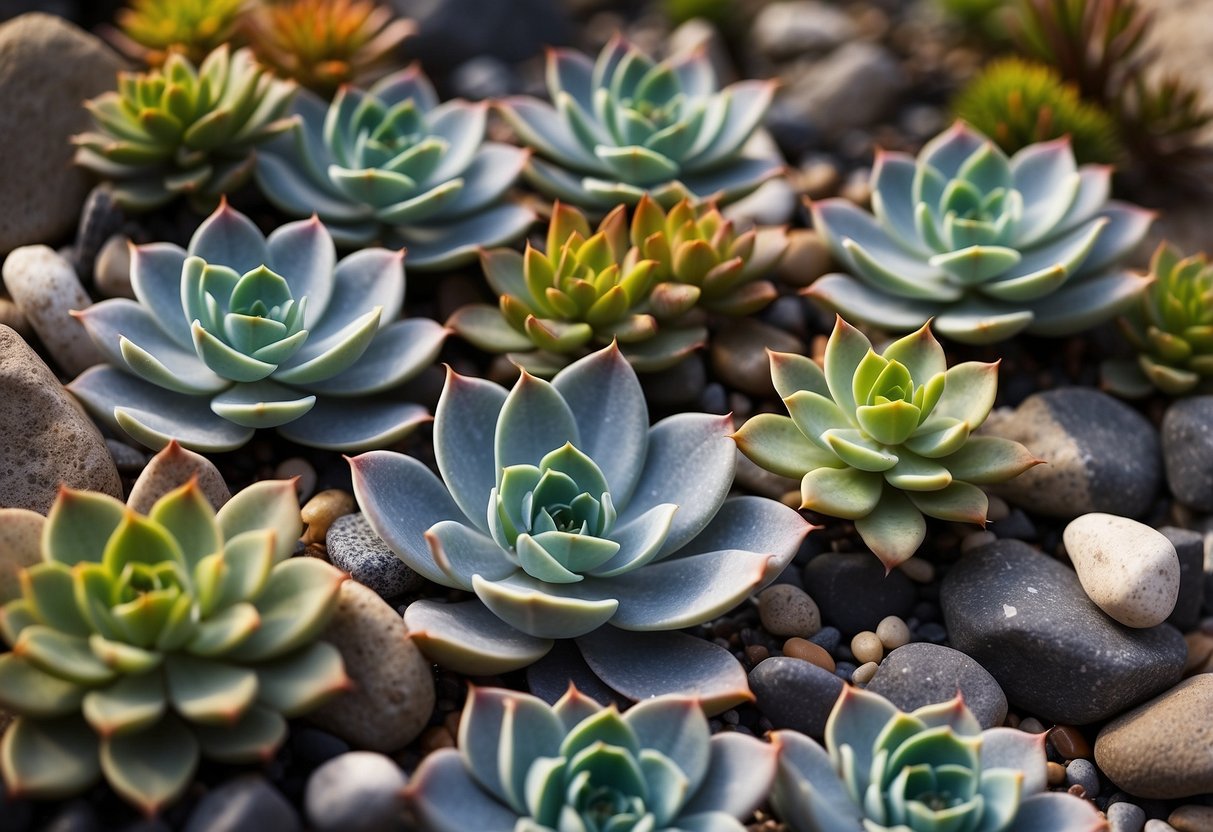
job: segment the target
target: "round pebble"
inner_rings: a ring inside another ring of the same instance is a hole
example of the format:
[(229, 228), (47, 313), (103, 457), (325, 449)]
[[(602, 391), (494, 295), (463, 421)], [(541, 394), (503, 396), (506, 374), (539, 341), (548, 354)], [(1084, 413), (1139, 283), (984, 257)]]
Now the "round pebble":
[(881, 643), (886, 651), (891, 651), (907, 644), (910, 639), (910, 632), (906, 623), (899, 616), (888, 616), (880, 622), (875, 632)]
[(1066, 767), (1066, 781), (1070, 786), (1079, 785), (1083, 790), (1086, 798), (1093, 798), (1098, 796), (1100, 786), (1097, 770), (1091, 761), (1082, 758), (1070, 761)]
[(908, 578), (916, 583), (929, 584), (935, 579), (935, 568), (930, 562), (920, 558), (910, 558), (899, 565), (898, 570)]
[(1146, 822), (1144, 828), (1144, 832), (1177, 832), (1176, 828), (1164, 821), (1155, 819)]
[(112, 298), (116, 297), (134, 299), (135, 295), (131, 283), (130, 239), (125, 234), (115, 234), (107, 239), (98, 252), (94, 267), (94, 282), (99, 293), (106, 297)]
[(865, 686), (870, 682), (879, 668), (879, 664), (875, 661), (869, 661), (856, 668), (852, 674), (851, 678), (856, 685)]
[(1213, 829), (1213, 806), (1190, 804), (1175, 809), (1168, 818), (1170, 825), (1180, 832), (1208, 832)]
[(1010, 514), (1010, 505), (1003, 499), (995, 495), (988, 495), (987, 522), (995, 522), (1006, 519)]
[(306, 460), (300, 457), (292, 457), (279, 463), (274, 472), (274, 477), (278, 479), (289, 479), (297, 477), (296, 488), (300, 500), (307, 500), (314, 492), (317, 482), (317, 474), (313, 466)]
[(994, 542), (999, 538), (992, 532), (985, 530), (981, 530), (969, 534), (962, 538), (960, 545), (961, 552), (966, 554), (977, 549)]
[(1020, 721), (1019, 730), (1035, 734), (1042, 733), (1046, 730), (1039, 720), (1032, 717), (1028, 717)]
[(330, 527), (337, 518), (354, 512), (356, 505), (353, 495), (339, 489), (328, 489), (313, 496), (301, 509), (301, 518), (307, 526), (303, 539), (305, 543), (322, 543)]
[(3, 281), (11, 297), (61, 370), (70, 375), (76, 375), (94, 364), (102, 363), (104, 359), (79, 320), (72, 317), (70, 311), (87, 309), (92, 302), (79, 280), (73, 267), (52, 249), (42, 245), (21, 247), (9, 253), (2, 266)]
[(835, 662), (832, 656), (821, 646), (805, 639), (797, 637), (787, 639), (783, 646), (784, 655), (804, 660), (831, 672), (835, 671)]
[(1060, 756), (1066, 760), (1071, 760), (1080, 758), (1089, 759), (1092, 754), (1091, 746), (1083, 735), (1075, 727), (1063, 725), (1057, 725), (1049, 733), (1049, 741)]
[(864, 631), (853, 637), (850, 644), (851, 650), (857, 660), (862, 663), (878, 663), (884, 655), (884, 647), (881, 640), (876, 633), (869, 631)]
[(791, 584), (776, 584), (762, 591), (758, 597), (758, 606), (760, 618), (764, 628), (773, 635), (786, 637), (791, 636), (805, 638), (811, 637), (821, 629), (820, 613), (816, 603), (805, 591)]
[(407, 779), (402, 769), (391, 759), (381, 754), (360, 751), (344, 754), (329, 761), (314, 771), (307, 783), (304, 803), (309, 826), (319, 832), (389, 832), (403, 827), (404, 791)]
[(830, 626), (825, 626), (809, 639), (814, 643), (818, 645), (831, 654), (837, 649), (841, 642), (841, 633), (836, 627)]
[(1063, 784), (1066, 780), (1066, 767), (1050, 760), (1046, 765), (1047, 782), (1050, 787), (1057, 787)]
[(183, 832), (225, 832), (243, 829), (260, 829), (289, 832), (302, 829), (296, 811), (282, 794), (260, 775), (248, 774), (229, 781), (206, 794), (194, 809)]
[(1115, 620), (1129, 627), (1146, 628), (1162, 623), (1174, 610), (1178, 597), (1180, 582), (1180, 566), (1175, 547), (1167, 537), (1149, 526), (1129, 518), (1097, 512), (1083, 515), (1072, 521), (1064, 530), (1063, 541), (1084, 590), (1094, 603)]
[(1106, 813), (1109, 823), (1109, 832), (1142, 832), (1146, 819), (1146, 813), (1140, 806), (1127, 802), (1118, 802), (1108, 806)]

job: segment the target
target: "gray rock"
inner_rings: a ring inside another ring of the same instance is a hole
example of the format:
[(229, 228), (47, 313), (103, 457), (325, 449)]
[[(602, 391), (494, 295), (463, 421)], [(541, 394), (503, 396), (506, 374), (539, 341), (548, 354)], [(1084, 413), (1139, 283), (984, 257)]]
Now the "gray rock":
[(1161, 428), (1161, 440), (1166, 479), (1171, 492), (1180, 502), (1202, 512), (1213, 512), (1213, 396), (1196, 396), (1175, 401), (1166, 411)]
[(857, 32), (856, 25), (846, 13), (835, 7), (816, 0), (791, 0), (768, 4), (754, 19), (750, 33), (750, 38), (755, 48), (767, 57), (777, 61), (802, 56), (806, 54), (827, 52), (854, 38)]
[(794, 729), (819, 740), (823, 738), (827, 719), (844, 685), (843, 680), (833, 673), (807, 661), (791, 657), (778, 656), (765, 659), (749, 672), (749, 681), (758, 708), (774, 727)]
[(764, 589), (758, 596), (759, 614), (763, 627), (770, 633), (776, 636), (810, 638), (821, 629), (820, 613), (815, 602), (803, 589), (791, 584), (779, 583)]
[(371, 588), (382, 597), (388, 598), (415, 590), (424, 584), (424, 579), (400, 560), (374, 532), (361, 512), (338, 517), (329, 528), (325, 540), (330, 561), (359, 582)]
[(1080, 725), (1106, 719), (1176, 683), (1187, 658), (1183, 637), (1167, 623), (1146, 629), (1125, 628), (1104, 614), (1085, 594), (1074, 571), (1019, 541), (998, 541), (969, 553), (952, 568), (943, 581), (940, 600), (952, 646), (975, 659), (997, 680), (1013, 705), (1057, 723)]
[(112, 439), (105, 439), (106, 444), (119, 472), (125, 474), (139, 473), (147, 464), (149, 457), (146, 453), (125, 443)]
[(122, 495), (121, 479), (101, 434), (34, 351), (11, 328), (0, 326), (0, 498), (0, 507), (26, 508), (45, 515), (54, 500), (61, 483), (73, 488), (99, 491), (120, 499)]
[(881, 620), (891, 614), (906, 618), (917, 598), (913, 585), (898, 569), (886, 574), (882, 564), (872, 555), (864, 553), (825, 553), (814, 558), (804, 567), (803, 580), (805, 589), (817, 603), (824, 623), (835, 625), (848, 638), (866, 630), (874, 631)]
[(1123, 801), (1112, 804), (1107, 808), (1106, 813), (1109, 824), (1109, 832), (1142, 832), (1146, 819), (1145, 811), (1135, 804)]
[(300, 820), (295, 810), (283, 795), (260, 775), (246, 775), (227, 782), (206, 794), (197, 804), (184, 828), (184, 832), (247, 832), (251, 830), (273, 830), (277, 832), (291, 832), (301, 829)]
[(61, 18), (32, 12), (0, 25), (0, 101), (5, 102), (0, 114), (0, 206), (0, 256), (22, 245), (55, 241), (71, 231), (89, 187), (89, 175), (72, 164), (73, 149), (69, 137), (88, 128), (91, 119), (81, 102), (115, 86), (122, 60), (100, 40)]
[(984, 432), (1020, 441), (1045, 462), (992, 489), (997, 494), (1032, 512), (1069, 519), (1090, 512), (1102, 512), (1140, 519), (1152, 507), (1162, 477), (1159, 436), (1150, 422), (1130, 406), (1094, 389), (1071, 387), (1031, 395), (1014, 411), (999, 410), (986, 423)]
[(710, 346), (711, 363), (716, 374), (726, 385), (754, 396), (774, 396), (767, 350), (801, 353), (805, 350), (803, 342), (791, 334), (752, 318), (739, 318), (730, 322), (715, 333)]
[(71, 316), (72, 311), (85, 309), (92, 303), (70, 263), (46, 245), (24, 246), (9, 254), (3, 263), (2, 273), (5, 286), (27, 321), (61, 370), (75, 376), (92, 365), (103, 362), (103, 357), (80, 322)]
[(418, 22), (418, 36), (410, 41), (409, 48), (427, 67), (446, 70), (478, 56), (492, 56), (508, 63), (515, 63), (540, 54), (546, 46), (558, 46), (572, 41), (573, 28), (564, 4), (550, 0), (513, 0), (509, 3), (486, 0), (391, 0), (390, 4), (401, 15)]
[(383, 755), (370, 752), (349, 752), (329, 761), (314, 771), (307, 783), (304, 801), (305, 811), (310, 827), (318, 832), (395, 832), (403, 828), (404, 792), (407, 781), (405, 773), (394, 761)]
[(1203, 536), (1196, 531), (1174, 527), (1163, 527), (1158, 530), (1169, 539), (1176, 551), (1180, 568), (1180, 582), (1178, 598), (1173, 611), (1167, 621), (1182, 632), (1187, 632), (1195, 628), (1199, 620), (1201, 607), (1204, 601), (1204, 577), (1203, 573), (1204, 553)]
[(1213, 722), (1208, 718), (1213, 709), (1213, 674), (1199, 674), (1188, 679), (1154, 699), (1112, 721), (1101, 730), (1097, 738), (1094, 751), (1096, 762), (1107, 777), (1123, 790), (1138, 797), (1163, 799), (1184, 798), (1213, 792)]
[(880, 694), (904, 711), (909, 711), (931, 704), (951, 700), (958, 692), (962, 694), (966, 705), (985, 729), (1002, 725), (1007, 715), (1007, 699), (997, 681), (981, 665), (965, 654), (945, 646), (920, 642), (905, 645), (894, 650), (883, 660), (867, 687), (869, 691)]
[(828, 135), (838, 136), (850, 129), (867, 127), (874, 123), (890, 109), (903, 87), (905, 76), (896, 58), (886, 48), (868, 41), (853, 40), (841, 46), (824, 59), (808, 67), (789, 82), (786, 95), (793, 105), (809, 119), (815, 128)]
[(1070, 786), (1078, 785), (1083, 788), (1085, 798), (1092, 799), (1099, 795), (1099, 780), (1098, 773), (1093, 763), (1086, 759), (1079, 758), (1070, 761), (1066, 766), (1066, 783)]

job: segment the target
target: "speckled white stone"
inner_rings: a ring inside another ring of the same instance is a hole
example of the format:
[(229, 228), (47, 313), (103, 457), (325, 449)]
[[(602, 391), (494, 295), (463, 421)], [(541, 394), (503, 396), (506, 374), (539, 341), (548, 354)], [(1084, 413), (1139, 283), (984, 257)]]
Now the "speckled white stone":
[(104, 360), (82, 325), (69, 312), (87, 308), (92, 302), (82, 286), (72, 266), (62, 257), (49, 247), (37, 245), (18, 248), (8, 255), (3, 264), (3, 281), (14, 302), (60, 368), (66, 373), (74, 375)]
[(1180, 583), (1180, 568), (1176, 550), (1167, 537), (1149, 526), (1128, 518), (1102, 513), (1089, 513), (1075, 519), (1066, 528), (1063, 535), (1065, 546), (1085, 592), (1105, 613), (1126, 626), (1138, 628), (1152, 627), (1166, 620), (1176, 605)]

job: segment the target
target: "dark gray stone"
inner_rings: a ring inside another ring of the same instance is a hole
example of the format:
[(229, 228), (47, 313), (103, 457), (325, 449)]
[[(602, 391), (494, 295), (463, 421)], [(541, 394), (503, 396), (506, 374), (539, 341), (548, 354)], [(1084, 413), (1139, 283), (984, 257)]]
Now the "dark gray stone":
[(881, 620), (891, 614), (905, 618), (912, 609), (916, 599), (913, 584), (897, 569), (886, 575), (883, 566), (875, 556), (864, 553), (824, 553), (807, 563), (803, 573), (805, 589), (818, 604), (823, 622), (834, 625), (848, 638), (865, 630), (875, 630)]
[(1145, 824), (1146, 818), (1145, 811), (1136, 804), (1122, 801), (1109, 805), (1106, 812), (1109, 823), (1109, 832), (1141, 832)]
[(316, 767), (351, 750), (348, 743), (335, 735), (319, 729), (307, 726), (292, 728), (289, 741), (293, 754), (302, 762), (312, 767)]
[(0, 830), (7, 832), (23, 832), (31, 826), (32, 820), (32, 809), (29, 803), (25, 800), (9, 797), (3, 783), (0, 781)]
[(403, 792), (408, 781), (402, 769), (389, 757), (374, 752), (356, 751), (334, 758), (316, 770), (308, 780), (304, 802), (309, 826), (317, 832), (395, 832), (403, 828), (404, 797)]
[(370, 588), (382, 597), (389, 598), (420, 588), (424, 583), (424, 579), (400, 560), (374, 532), (369, 523), (360, 512), (339, 517), (330, 527), (326, 536), (327, 553), (332, 564), (346, 572), (355, 580)]
[(573, 35), (572, 25), (564, 4), (550, 0), (514, 0), (504, 3), (493, 0), (392, 0), (391, 4), (398, 13), (418, 22), (419, 34), (407, 44), (407, 49), (429, 68), (444, 71), (479, 56), (491, 56), (510, 63), (516, 63), (541, 54), (545, 46), (557, 46), (571, 42)]
[(1161, 426), (1162, 451), (1168, 486), (1177, 500), (1201, 512), (1213, 512), (1213, 396), (1196, 396), (1175, 401), (1167, 410)]
[(1085, 594), (1074, 571), (1020, 541), (998, 541), (968, 553), (949, 571), (942, 584), (941, 603), (952, 646), (974, 658), (996, 679), (1012, 704), (1046, 720), (1079, 726), (1110, 717), (1178, 682), (1186, 659), (1186, 646), (1180, 633), (1168, 624), (1142, 629), (1125, 628), (1104, 614)]
[(819, 740), (823, 738), (827, 719), (844, 685), (844, 681), (833, 673), (804, 660), (781, 656), (769, 658), (759, 663), (749, 674), (749, 683), (759, 709), (775, 727), (793, 729)]
[(259, 775), (246, 775), (230, 781), (207, 793), (196, 806), (185, 827), (185, 832), (245, 832), (249, 830), (273, 830), (277, 832), (290, 832), (301, 829), (300, 818), (285, 797)]
[(68, 803), (42, 828), (41, 832), (101, 832), (102, 827), (95, 810), (86, 799), (80, 798)]
[(1098, 773), (1094, 764), (1089, 760), (1080, 758), (1070, 761), (1066, 766), (1066, 783), (1070, 786), (1078, 785), (1083, 788), (1085, 798), (1092, 799), (1099, 795), (1100, 787)]
[(984, 729), (1003, 725), (1007, 712), (1007, 698), (992, 675), (969, 656), (946, 646), (920, 642), (908, 644), (892, 651), (880, 665), (867, 687), (869, 691), (880, 694), (904, 711), (911, 711), (923, 706), (951, 700), (958, 692), (962, 694), (966, 705)]
[(1195, 628), (1199, 621), (1201, 608), (1204, 600), (1205, 589), (1203, 568), (1204, 562), (1204, 549), (1203, 536), (1196, 531), (1172, 527), (1163, 527), (1158, 530), (1168, 538), (1175, 548), (1180, 566), (1180, 586), (1175, 608), (1166, 621), (1185, 633)]

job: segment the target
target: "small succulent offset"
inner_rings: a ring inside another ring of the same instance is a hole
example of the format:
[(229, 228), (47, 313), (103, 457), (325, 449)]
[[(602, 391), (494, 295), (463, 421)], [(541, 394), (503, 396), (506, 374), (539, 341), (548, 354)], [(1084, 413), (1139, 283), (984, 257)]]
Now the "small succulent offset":
[(984, 525), (989, 501), (979, 486), (1008, 480), (1039, 462), (1023, 445), (1003, 438), (971, 435), (988, 418), (997, 391), (997, 365), (969, 361), (947, 369), (944, 352), (927, 325), (876, 353), (866, 337), (839, 317), (825, 349), (824, 371), (806, 357), (785, 353), (770, 352), (771, 378), (791, 417), (763, 413), (748, 420), (735, 436), (739, 449), (758, 465), (777, 474), (801, 479), (803, 508), (852, 520), (864, 541), (889, 570), (913, 555), (925, 537), (925, 516)]
[(381, 447), (401, 438), (430, 417), (422, 406), (390, 397), (370, 397), (402, 384), (432, 364), (447, 332), (429, 319), (398, 320), (405, 292), (403, 252), (367, 248), (338, 261), (330, 235), (317, 219), (286, 224), (266, 238), (249, 219), (223, 204), (196, 231), (187, 250), (166, 242), (132, 248), (131, 281), (137, 300), (110, 299), (75, 313), (109, 363), (87, 369), (69, 387), (97, 419), (155, 449), (174, 439), (195, 450), (220, 451), (241, 447), (258, 428), (276, 427), (286, 438), (315, 447), (344, 450)]
[(405, 793), (425, 832), (624, 832), (745, 832), (743, 822), (764, 799), (775, 776), (776, 758), (772, 746), (736, 732), (712, 735), (698, 701), (666, 695), (637, 704), (621, 715), (614, 706), (603, 707), (571, 686), (554, 707), (533, 696), (503, 689), (471, 688), (459, 725), (459, 749), (442, 749), (425, 758)]
[[(423, 599), (408, 607), (404, 618), (419, 645), (435, 661), (462, 673), (486, 675), (524, 667), (544, 657), (559, 639), (574, 639), (593, 671), (631, 699), (693, 688), (702, 679), (687, 674), (717, 675), (717, 667), (694, 646), (721, 652), (729, 673), (740, 668), (729, 653), (688, 635), (664, 632), (693, 626), (718, 616), (775, 578), (792, 558), (810, 527), (797, 513), (776, 501), (755, 497), (726, 498), (733, 481), (736, 454), (728, 417), (684, 412), (649, 426), (647, 406), (634, 370), (612, 346), (571, 364), (548, 382), (525, 373), (509, 393), (494, 383), (450, 373), (435, 415), (434, 444), (441, 480), (414, 458), (391, 452), (370, 452), (351, 459), (355, 494), (373, 529), (407, 565), (439, 584), (475, 593), (477, 599), (448, 605)], [(750, 697), (741, 673), (740, 690), (723, 696), (734, 704)]]
[[(647, 196), (636, 209), (629, 236), (625, 205), (616, 207), (593, 232), (586, 216), (576, 209), (556, 201), (547, 234), (546, 254), (528, 244), (524, 255), (509, 249), (490, 250), (480, 256), (488, 283), (499, 296), (499, 310), (484, 304), (465, 305), (452, 316), (448, 325), (473, 344), (489, 352), (508, 353), (511, 360), (538, 376), (549, 377), (573, 360), (616, 340), (634, 368), (647, 372), (668, 368), (705, 343), (708, 334), (701, 318), (690, 314), (703, 291), (695, 285), (678, 283), (670, 265), (675, 241), (662, 230), (666, 216)], [(678, 262), (681, 275), (704, 281), (708, 262), (717, 252), (694, 251), (706, 257), (694, 260), (683, 257)]]
[(384, 67), (393, 68), (395, 49), (417, 29), (411, 21), (396, 18), (391, 10), (371, 0), (288, 0), (263, 5), (252, 12), (248, 18), (253, 47), (261, 59), (281, 74), (318, 93), (329, 95), (341, 85), (367, 80), (369, 74)]
[(377, 242), (408, 247), (410, 268), (440, 269), (474, 260), (480, 247), (509, 244), (521, 238), (535, 218), (532, 212), (502, 199), (525, 165), (527, 151), (485, 140), (487, 105), (456, 100), (440, 103), (430, 83), (416, 65), (382, 79), (367, 91), (342, 86), (331, 106), (310, 93), (301, 93), (295, 100), (291, 130), (258, 153), (255, 178), (268, 199), (288, 214), (303, 216), (318, 213), (340, 245), (358, 247)]
[(198, 68), (182, 55), (171, 54), (163, 67), (144, 73), (119, 73), (119, 90), (105, 93), (84, 103), (94, 119), (94, 130), (72, 138), (77, 147), (75, 162), (113, 183), (113, 196), (125, 210), (150, 211), (184, 195), (198, 210), (209, 210), (222, 196), (243, 184), (253, 171), (253, 148), (291, 125), (282, 118), (295, 91), (293, 84), (275, 79), (255, 62), (251, 52), (244, 48), (232, 54), (224, 44), (208, 55)]
[(1173, 246), (1164, 241), (1155, 252), (1149, 269), (1153, 281), (1143, 294), (1139, 305), (1118, 321), (1126, 338), (1138, 354), (1136, 360), (1109, 360), (1102, 365), (1103, 385), (1117, 394), (1130, 397), (1146, 396), (1155, 390), (1171, 395), (1180, 395), (1208, 388), (1213, 378), (1213, 267), (1204, 253), (1185, 257)]
[(782, 161), (749, 155), (744, 147), (757, 129), (771, 101), (775, 84), (769, 81), (743, 81), (720, 90), (706, 51), (696, 50), (657, 63), (617, 35), (593, 61), (581, 53), (552, 49), (547, 58), (547, 83), (552, 104), (528, 97), (508, 97), (498, 107), (523, 142), (544, 158), (531, 160), (525, 172), (530, 183), (547, 195), (601, 213), (621, 204), (635, 205), (646, 192), (665, 207), (684, 199), (731, 201), (743, 197), (780, 171)]
[(805, 290), (810, 297), (850, 319), (895, 332), (912, 331), (933, 317), (939, 334), (965, 343), (993, 343), (1022, 332), (1050, 336), (1070, 335), (1095, 325), (1125, 309), (1145, 286), (1145, 279), (1118, 265), (1145, 235), (1154, 214), (1135, 206), (1108, 200), (1111, 169), (1099, 166), (1077, 167), (1067, 139), (1029, 145), (1009, 159), (992, 141), (960, 122), (923, 147), (917, 159), (893, 151), (879, 154), (872, 176), (874, 217), (842, 198), (812, 204), (814, 223), (849, 274), (827, 274)]
[(262, 481), (237, 494), (216, 513), (194, 479), (159, 498), (145, 517), (107, 495), (62, 488), (42, 528), (39, 562), (20, 573), (20, 595), (0, 608), (0, 635), (13, 649), (0, 656), (0, 707), (17, 717), (0, 740), (0, 768), (9, 794), (26, 798), (60, 798), (80, 793), (103, 777), (118, 794), (150, 815), (176, 800), (190, 783), (201, 756), (227, 764), (269, 761), (286, 736), (288, 719), (304, 714), (349, 686), (339, 651), (318, 638), (333, 613), (344, 574), (318, 558), (289, 557), (302, 529), (295, 487), (290, 481)]
[(130, 57), (153, 66), (162, 65), (170, 54), (179, 53), (195, 63), (201, 61), (208, 53), (231, 40), (236, 33), (239, 21), (250, 0), (131, 0), (130, 6), (117, 11), (117, 21), (121, 31), (107, 31), (106, 35), (118, 49)]
[(1069, 794), (1047, 792), (1045, 736), (1002, 727), (983, 730), (960, 698), (904, 713), (878, 695), (846, 685), (830, 714), (825, 733), (826, 749), (799, 733), (779, 730), (771, 735), (779, 755), (778, 773), (770, 799), (777, 815), (795, 832), (1087, 832), (1107, 829), (1106, 822), (1090, 803)]

